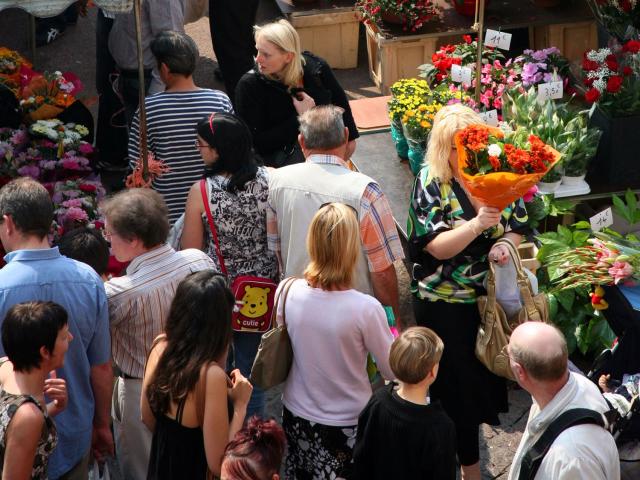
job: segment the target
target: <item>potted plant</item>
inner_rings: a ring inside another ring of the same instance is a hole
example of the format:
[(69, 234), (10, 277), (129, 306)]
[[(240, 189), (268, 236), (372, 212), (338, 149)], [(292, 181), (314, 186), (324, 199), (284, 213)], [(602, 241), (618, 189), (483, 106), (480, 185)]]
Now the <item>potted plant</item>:
[(392, 96), (388, 104), (388, 109), (390, 120), (390, 126), (391, 134), (398, 156), (402, 159), (408, 159), (408, 144), (403, 132), (402, 123), (402, 119), (406, 111), (415, 109), (427, 99), (430, 90), (426, 81), (422, 79), (401, 79), (395, 82), (390, 88)]
[(589, 163), (595, 155), (597, 151), (602, 132), (598, 129), (593, 127), (589, 127), (588, 120), (588, 115), (584, 112), (579, 112), (575, 117), (568, 122), (566, 128), (568, 148), (564, 162), (564, 174), (562, 178), (562, 184), (569, 185), (576, 185), (582, 183), (586, 175)]
[(584, 83), (587, 90), (584, 100), (597, 106), (591, 118), (591, 124), (602, 130), (602, 137), (594, 160), (591, 164), (587, 178), (597, 183), (615, 187), (623, 187), (640, 184), (640, 172), (635, 161), (637, 154), (635, 146), (630, 140), (640, 131), (640, 40), (631, 40), (623, 44), (586, 52), (582, 66)]
[(425, 157), (428, 136), (431, 130), (436, 113), (442, 108), (442, 104), (429, 102), (420, 104), (417, 108), (408, 110), (404, 114), (402, 121), (402, 127), (408, 146), (408, 156), (412, 172), (417, 175), (421, 168)]
[(361, 14), (364, 22), (379, 25), (385, 22), (402, 25), (403, 31), (416, 32), (425, 24), (438, 16), (440, 11), (432, 0), (357, 0), (356, 7)]
[(538, 184), (540, 189), (544, 193), (551, 193), (557, 190), (557, 189), (561, 184), (563, 174), (561, 162), (558, 162), (553, 168), (549, 170), (546, 175), (544, 175)]

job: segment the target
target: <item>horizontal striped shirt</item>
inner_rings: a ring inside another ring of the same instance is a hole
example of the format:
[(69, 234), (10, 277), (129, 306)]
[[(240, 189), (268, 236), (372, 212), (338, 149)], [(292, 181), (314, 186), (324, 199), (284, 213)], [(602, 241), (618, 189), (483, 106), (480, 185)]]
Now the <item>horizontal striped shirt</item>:
[(146, 359), (154, 339), (163, 332), (173, 298), (178, 285), (189, 273), (214, 268), (214, 264), (205, 253), (195, 249), (182, 250), (177, 252), (167, 245), (163, 245), (135, 258), (127, 268), (126, 275), (114, 278), (105, 283), (108, 301), (112, 343), (112, 357), (123, 373), (135, 378), (142, 378)]
[[(169, 220), (172, 225), (184, 211), (189, 190), (192, 184), (202, 178), (204, 171), (204, 164), (196, 143), (197, 136), (196, 129), (198, 121), (214, 112), (233, 112), (232, 105), (227, 95), (222, 92), (208, 89), (201, 89), (196, 91), (178, 92), (163, 92), (147, 97), (145, 101), (147, 120), (147, 142), (149, 151), (153, 153), (156, 159), (162, 160), (171, 170), (153, 181), (153, 188), (163, 196), (169, 210)], [(128, 149), (129, 160), (132, 169), (140, 154), (140, 141), (139, 112), (136, 113), (131, 126)]]

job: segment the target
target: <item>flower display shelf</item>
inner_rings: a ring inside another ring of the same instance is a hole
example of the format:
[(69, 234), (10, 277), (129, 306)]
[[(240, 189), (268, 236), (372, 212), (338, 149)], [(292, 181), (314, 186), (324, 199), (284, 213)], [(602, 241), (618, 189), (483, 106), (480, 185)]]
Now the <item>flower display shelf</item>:
[[(383, 93), (388, 95), (390, 86), (399, 78), (416, 76), (418, 65), (431, 62), (431, 57), (441, 45), (458, 43), (462, 35), (467, 34), (476, 35), (471, 29), (469, 18), (458, 14), (447, 0), (433, 0), (442, 10), (440, 18), (426, 23), (417, 34), (407, 34), (398, 26), (366, 25), (367, 48), (370, 77)], [(486, 9), (486, 27), (506, 31), (524, 28), (529, 29), (529, 47), (534, 48), (556, 46), (560, 48), (563, 54), (573, 60), (581, 58), (583, 50), (597, 46), (594, 35), (596, 27), (591, 10), (585, 0), (578, 0), (567, 2), (553, 9), (538, 8), (528, 1), (520, 0), (503, 0), (499, 2), (492, 2)]]
[(589, 194), (592, 191), (589, 185), (586, 181), (582, 180), (582, 182), (572, 185), (560, 184), (556, 190), (552, 191), (547, 191), (543, 188), (539, 186), (538, 192), (541, 194), (553, 194), (557, 198), (569, 197)]
[(300, 3), (293, 0), (276, 0), (277, 5), (281, 12), (291, 23), (299, 34), (303, 50), (307, 50), (326, 60), (333, 69), (357, 68), (359, 20), (354, 7), (355, 0), (322, 0)]

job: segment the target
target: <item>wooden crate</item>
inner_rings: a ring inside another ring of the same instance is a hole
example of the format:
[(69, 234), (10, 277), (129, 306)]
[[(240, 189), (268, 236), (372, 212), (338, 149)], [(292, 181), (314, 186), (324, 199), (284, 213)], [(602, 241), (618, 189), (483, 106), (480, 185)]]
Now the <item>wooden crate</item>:
[(366, 31), (369, 73), (371, 78), (380, 89), (383, 95), (389, 94), (391, 85), (400, 78), (412, 78), (418, 76), (417, 66), (427, 63), (431, 63), (432, 56), (440, 46), (450, 43), (458, 43), (461, 39), (460, 35), (448, 36), (420, 35), (402, 36), (387, 38), (373, 25), (366, 24)]
[(535, 50), (546, 48), (553, 46), (559, 48), (562, 54), (571, 61), (581, 61), (583, 57), (583, 53), (587, 50), (598, 48), (597, 25), (595, 21), (588, 21), (584, 22), (570, 23), (530, 27), (530, 44)]
[(298, 15), (292, 14), (289, 19), (301, 38), (302, 49), (307, 50), (326, 60), (332, 68), (337, 69), (357, 68), (359, 21), (355, 12), (352, 8), (350, 11), (334, 12), (328, 12), (306, 15)]

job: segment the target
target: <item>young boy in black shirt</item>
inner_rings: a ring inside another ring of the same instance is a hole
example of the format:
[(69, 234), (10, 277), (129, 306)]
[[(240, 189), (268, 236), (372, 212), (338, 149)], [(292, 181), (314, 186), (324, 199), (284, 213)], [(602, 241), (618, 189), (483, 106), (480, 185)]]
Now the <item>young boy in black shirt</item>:
[(435, 380), (444, 346), (442, 340), (430, 329), (423, 327), (413, 327), (406, 330), (393, 342), (390, 353), (390, 365), (399, 383), (391, 383), (375, 393), (359, 417), (356, 442), (353, 453), (355, 472), (354, 479), (389, 479), (452, 480), (456, 478), (456, 450), (455, 427), (438, 402), (428, 402), (428, 389)]

